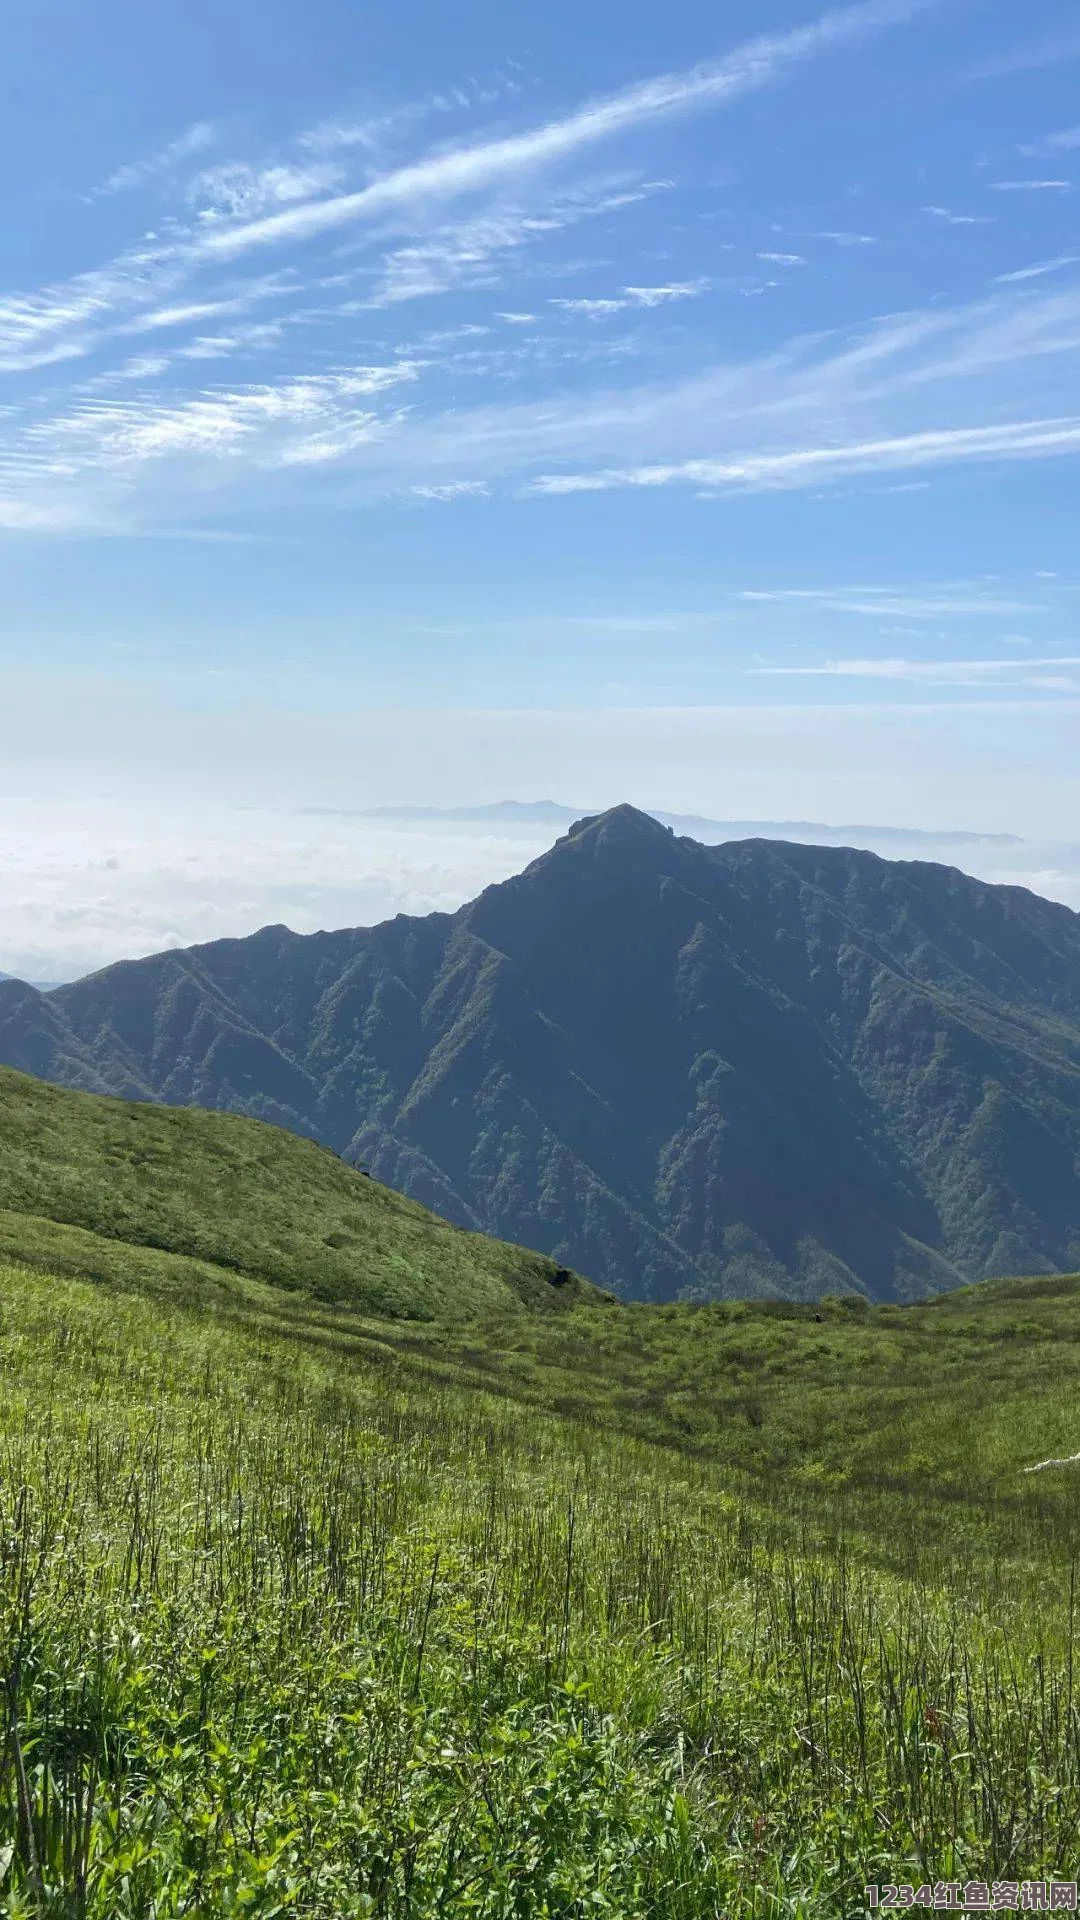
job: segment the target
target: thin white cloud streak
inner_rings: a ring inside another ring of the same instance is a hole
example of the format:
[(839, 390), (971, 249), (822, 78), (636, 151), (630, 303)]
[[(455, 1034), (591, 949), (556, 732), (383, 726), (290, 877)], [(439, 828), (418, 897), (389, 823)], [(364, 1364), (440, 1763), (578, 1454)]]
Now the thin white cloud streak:
[(926, 205), (922, 210), (925, 214), (953, 226), (973, 226), (993, 223), (993, 216), (981, 215), (959, 214), (948, 208), (937, 205)]
[(489, 84), (481, 85), (471, 80), (466, 88), (450, 86), (417, 101), (408, 102), (360, 121), (326, 120), (302, 135), (298, 143), (302, 149), (313, 153), (344, 152), (358, 148), (368, 154), (375, 154), (393, 142), (395, 137), (434, 115), (444, 115), (465, 109), (491, 105), (523, 91), (520, 82), (500, 72)]
[(817, 604), (827, 610), (845, 612), (868, 617), (884, 616), (922, 620), (936, 620), (957, 617), (999, 618), (1006, 615), (1029, 615), (1046, 611), (1037, 603), (1009, 599), (996, 594), (936, 589), (915, 594), (903, 588), (854, 586), (834, 589), (744, 589), (738, 597), (744, 602), (772, 604), (799, 603)]
[(150, 246), (133, 250), (104, 268), (78, 275), (66, 283), (40, 289), (32, 294), (10, 294), (0, 299), (0, 369), (11, 371), (42, 364), (42, 356), (54, 359), (72, 357), (84, 351), (82, 338), (64, 340), (61, 336), (75, 328), (81, 334), (102, 324), (120, 306), (144, 303), (168, 291), (176, 283), (170, 250)]
[(623, 291), (629, 303), (635, 306), (651, 309), (687, 299), (698, 297), (709, 290), (711, 283), (707, 278), (698, 278), (690, 281), (675, 282), (654, 286), (627, 286)]
[(710, 489), (744, 488), (752, 490), (800, 486), (829, 475), (849, 475), (981, 460), (1068, 453), (1080, 449), (1080, 417), (968, 428), (937, 430), (841, 445), (798, 449), (778, 454), (760, 454), (721, 460), (698, 459), (585, 473), (540, 475), (530, 486), (534, 493), (553, 495), (632, 488), (693, 485)]
[[(225, 358), (240, 352), (257, 353), (278, 345), (285, 331), (285, 321), (247, 323), (231, 327), (229, 332), (210, 335), (197, 335), (183, 344), (170, 347), (167, 351), (135, 355), (104, 372), (88, 378), (72, 391), (75, 397), (97, 394), (134, 381), (148, 382), (159, 377), (173, 367), (187, 363)], [(143, 330), (134, 325), (129, 331), (135, 333)]]
[(259, 295), (247, 291), (242, 297), (190, 303), (167, 308), (157, 309), (140, 316), (122, 329), (126, 334), (172, 329), (208, 319), (245, 311)]
[(436, 484), (428, 485), (417, 484), (410, 489), (412, 495), (420, 499), (432, 501), (447, 502), (464, 497), (486, 497), (490, 490), (483, 482), (471, 481), (459, 481), (440, 485)]
[[(754, 676), (794, 678), (836, 677), (886, 681), (967, 686), (1005, 680), (1025, 686), (1053, 686), (1054, 680), (1045, 678), (1047, 674), (1060, 674), (1062, 669), (1080, 667), (1080, 656), (1056, 656), (1043, 658), (921, 660), (909, 658), (869, 658), (835, 659), (812, 665), (792, 664), (757, 665), (743, 670)], [(1073, 678), (1067, 682), (1070, 691), (1080, 691), (1080, 683)]]
[[(918, 465), (993, 454), (1000, 457), (1068, 449), (1080, 407), (1060, 425), (1060, 400), (1069, 387), (1080, 341), (1080, 290), (1037, 295), (1002, 293), (968, 307), (899, 314), (853, 335), (796, 338), (770, 355), (707, 368), (681, 382), (587, 394), (537, 404), (482, 408), (446, 420), (417, 418), (391, 451), (396, 458), (430, 468), (452, 460), (454, 478), (488, 478), (540, 467), (544, 491), (573, 491), (622, 484), (789, 482), (803, 469), (809, 482), (845, 464)], [(550, 471), (551, 460), (587, 462), (592, 471), (568, 476)], [(708, 464), (677, 471), (691, 457)], [(409, 478), (447, 478), (430, 471)], [(911, 420), (916, 404), (925, 418)]]
[(633, 308), (651, 310), (676, 302), (697, 297), (708, 291), (711, 283), (705, 279), (654, 286), (625, 286), (617, 296), (592, 298), (586, 297), (551, 297), (548, 304), (566, 312), (581, 314), (593, 319), (602, 318)]
[(109, 196), (137, 188), (158, 177), (172, 173), (181, 162), (208, 151), (217, 142), (218, 130), (212, 122), (203, 121), (195, 123), (176, 139), (154, 154), (118, 168), (95, 190), (95, 197)]
[(312, 153), (343, 152), (358, 148), (369, 153), (377, 152), (389, 137), (414, 126), (435, 112), (447, 110), (448, 103), (439, 95), (423, 101), (408, 103), (360, 122), (324, 121), (301, 135), (299, 142), (300, 147)]
[(670, 183), (655, 181), (638, 185), (569, 191), (549, 200), (541, 211), (503, 202), (474, 217), (444, 226), (431, 235), (395, 249), (385, 257), (369, 292), (342, 306), (343, 314), (384, 308), (458, 288), (495, 286), (506, 261), (524, 248), (582, 222), (643, 201)]
[(253, 278), (202, 300), (176, 300), (190, 278), (181, 246), (164, 242), (133, 249), (104, 267), (76, 277), (65, 284), (0, 299), (0, 371), (28, 371), (89, 356), (117, 337), (186, 325), (200, 320), (245, 312), (262, 301), (298, 291), (289, 270)]
[(1002, 285), (1020, 283), (1045, 276), (1060, 271), (1078, 263), (1080, 256), (1074, 253), (1065, 253), (1044, 262), (1040, 262), (1024, 268), (994, 276), (994, 284)]
[(828, 241), (843, 248), (877, 245), (877, 236), (854, 232), (829, 230), (812, 233), (810, 237)]
[(587, 148), (663, 118), (724, 104), (773, 84), (804, 62), (868, 38), (925, 10), (929, 0), (866, 0), (865, 4), (832, 10), (812, 23), (783, 34), (760, 36), (718, 61), (650, 80), (525, 133), (453, 150), (407, 165), (356, 191), (203, 236), (204, 249), (225, 258), (264, 245), (302, 240), (411, 204), (473, 192), (519, 174), (555, 164)]
[(1031, 192), (1054, 191), (1073, 192), (1074, 188), (1071, 182), (1061, 179), (1040, 179), (1038, 180), (1004, 180), (990, 183), (991, 190), (1001, 192)]

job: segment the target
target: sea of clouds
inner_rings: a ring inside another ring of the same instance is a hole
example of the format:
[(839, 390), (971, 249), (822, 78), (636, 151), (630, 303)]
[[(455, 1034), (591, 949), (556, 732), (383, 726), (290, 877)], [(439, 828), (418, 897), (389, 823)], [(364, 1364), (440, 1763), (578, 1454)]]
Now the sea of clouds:
[[(454, 910), (489, 884), (504, 879), (543, 853), (566, 827), (556, 819), (373, 818), (360, 812), (253, 806), (153, 804), (63, 798), (5, 802), (0, 830), (0, 971), (47, 983), (71, 979), (117, 960), (249, 932), (265, 924), (284, 923), (300, 932), (340, 926), (373, 924), (395, 914)], [(845, 840), (894, 857), (941, 860), (990, 881), (1025, 886), (1080, 911), (1080, 844), (917, 835), (778, 825), (777, 838)], [(746, 830), (718, 823), (697, 836), (718, 841)]]

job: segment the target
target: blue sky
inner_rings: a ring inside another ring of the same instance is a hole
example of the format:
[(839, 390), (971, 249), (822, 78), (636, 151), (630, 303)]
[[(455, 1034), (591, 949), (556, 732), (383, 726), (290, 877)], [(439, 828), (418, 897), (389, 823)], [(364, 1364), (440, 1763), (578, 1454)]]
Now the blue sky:
[(1071, 750), (1080, 699), (1076, 460), (1080, 449), (1080, 24), (1061, 0), (1022, 9), (974, 0), (877, 0), (824, 12), (790, 4), (702, 6), (377, 3), (41, 0), (9, 21), (0, 95), (0, 558), (3, 787), (11, 804), (37, 795), (157, 801), (194, 783), (225, 803), (467, 802), (546, 793), (744, 815), (943, 824), (1080, 837)]

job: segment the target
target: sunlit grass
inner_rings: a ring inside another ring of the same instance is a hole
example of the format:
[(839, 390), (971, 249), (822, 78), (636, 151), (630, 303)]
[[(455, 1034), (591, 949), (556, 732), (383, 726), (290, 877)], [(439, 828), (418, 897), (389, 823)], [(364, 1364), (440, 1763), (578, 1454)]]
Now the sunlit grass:
[[(740, 1448), (780, 1418), (772, 1390), (842, 1393), (843, 1335), (848, 1326), (872, 1375), (874, 1324), (852, 1318), (648, 1314), (568, 1316), (513, 1355), (501, 1332), (414, 1336), (295, 1302), (277, 1329), (270, 1290), (214, 1299), (213, 1309), (6, 1268), (0, 1279), (0, 1620), (7, 1728), (0, 1812), (0, 1900), (12, 1916), (322, 1915), (657, 1916), (854, 1913), (868, 1881), (1072, 1875), (1080, 1816), (1080, 1730), (1073, 1678), (1073, 1497), (1069, 1477), (1004, 1475), (973, 1446), (968, 1491), (955, 1485), (958, 1441), (932, 1394), (919, 1442), (917, 1391), (901, 1414), (907, 1452), (890, 1473), (864, 1409), (849, 1408), (848, 1443), (867, 1449), (840, 1474), (800, 1428), (798, 1472)], [(718, 1394), (680, 1449), (667, 1370), (683, 1364), (698, 1413), (710, 1367)], [(634, 1395), (628, 1342), (658, 1401), (637, 1438), (615, 1419), (615, 1393)], [(967, 1353), (993, 1358), (997, 1302), (966, 1296)], [(575, 1412), (559, 1417), (535, 1402), (549, 1372), (584, 1383)], [(929, 1394), (935, 1307), (881, 1339), (921, 1343)], [(710, 1328), (741, 1340), (730, 1408)], [(754, 1419), (740, 1409), (749, 1368), (757, 1384)], [(534, 1362), (522, 1398), (511, 1390), (520, 1359)]]

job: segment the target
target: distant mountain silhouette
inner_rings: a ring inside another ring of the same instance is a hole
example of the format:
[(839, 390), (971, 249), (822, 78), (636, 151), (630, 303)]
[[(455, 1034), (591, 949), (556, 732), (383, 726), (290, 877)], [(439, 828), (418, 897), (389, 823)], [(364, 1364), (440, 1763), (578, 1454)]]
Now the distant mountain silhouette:
[[(649, 816), (680, 833), (713, 840), (754, 837), (810, 839), (827, 844), (879, 843), (891, 852), (939, 850), (944, 846), (1020, 847), (1023, 843), (1016, 835), (953, 830), (847, 824), (839, 827), (811, 821), (722, 821), (704, 816), (651, 811)], [(358, 811), (344, 810), (347, 816), (408, 825), (431, 823), (525, 827), (549, 826), (566, 828), (585, 811), (548, 800), (525, 802), (509, 800), (472, 807), (384, 806)], [(304, 811), (341, 817), (343, 810), (313, 808)]]
[(449, 1218), (540, 1249), (628, 1297), (817, 1292), (855, 1285), (878, 1297), (901, 1297), (987, 1275), (1080, 1267), (1080, 915), (1020, 889), (986, 885), (945, 866), (884, 860), (867, 852), (752, 840), (706, 848), (626, 806), (574, 826), (550, 851), (455, 914), (399, 917), (374, 928), (299, 936), (284, 928), (116, 966), (45, 996), (18, 982), (0, 983), (0, 1061), (75, 1087), (247, 1112), (319, 1138)]

